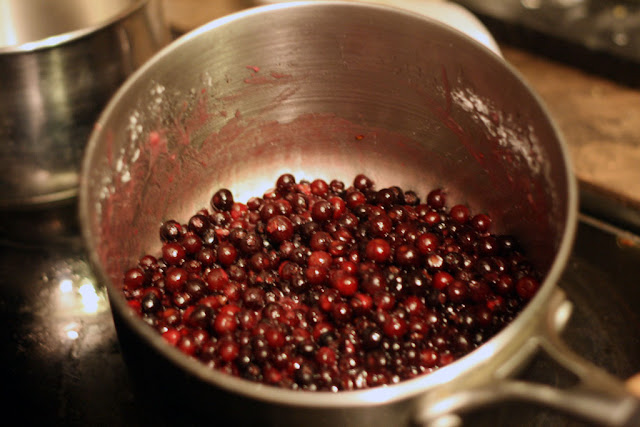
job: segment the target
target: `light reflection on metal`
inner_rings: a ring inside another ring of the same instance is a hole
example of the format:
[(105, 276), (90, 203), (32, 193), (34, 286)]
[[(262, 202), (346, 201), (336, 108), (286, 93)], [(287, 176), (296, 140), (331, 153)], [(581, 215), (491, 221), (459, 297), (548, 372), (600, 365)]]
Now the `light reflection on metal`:
[(584, 0), (555, 0), (555, 4), (560, 7), (563, 8), (573, 8), (573, 7), (585, 5), (586, 1)]
[(626, 32), (617, 32), (612, 35), (612, 39), (615, 44), (619, 46), (624, 46), (628, 44), (629, 42), (629, 38)]
[(70, 340), (75, 340), (79, 338), (79, 332), (80, 326), (77, 322), (72, 322), (64, 326), (62, 331), (64, 336)]
[(58, 46), (72, 40), (78, 36), (73, 33), (66, 33), (68, 34), (63, 34), (44, 38), (44, 39), (36, 41), (23, 43), (18, 47), (22, 51), (30, 51), (32, 50)]
[(95, 284), (89, 268), (87, 264), (83, 262), (78, 262), (60, 269), (55, 273), (58, 284), (57, 291), (52, 294), (51, 299), (52, 303), (49, 307), (57, 316), (64, 317), (82, 315), (96, 315), (105, 312), (108, 307), (108, 301), (104, 290)]
[(612, 10), (612, 16), (616, 19), (624, 19), (628, 17), (629, 13), (629, 11), (625, 5), (616, 5)]
[(97, 293), (94, 287), (92, 282), (87, 281), (83, 284), (82, 284), (78, 290), (82, 300), (83, 310), (86, 313), (97, 313), (100, 307), (101, 298)]
[(521, 0), (521, 5), (527, 9), (539, 9), (542, 5), (542, 0)]
[(69, 279), (61, 279), (59, 288), (61, 293), (65, 294), (70, 293), (73, 289), (73, 281)]
[[(1, 33), (0, 40), (4, 40), (4, 43), (8, 45), (13, 45), (17, 43), (18, 39), (16, 35), (16, 29), (11, 20), (2, 20), (3, 24), (0, 28)], [(11, 5), (7, 2), (0, 2), (0, 16), (11, 16)]]

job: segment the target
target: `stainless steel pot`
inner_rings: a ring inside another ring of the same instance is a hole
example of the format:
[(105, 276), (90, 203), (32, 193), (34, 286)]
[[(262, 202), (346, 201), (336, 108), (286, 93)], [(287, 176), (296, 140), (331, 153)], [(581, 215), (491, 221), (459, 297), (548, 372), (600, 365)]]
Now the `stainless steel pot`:
[[(640, 420), (640, 407), (619, 382), (568, 351), (557, 336), (570, 314), (570, 305), (556, 285), (569, 255), (577, 221), (577, 190), (566, 147), (541, 102), (507, 63), (483, 46), (460, 33), (421, 16), (381, 6), (341, 2), (304, 2), (253, 9), (214, 21), (174, 42), (128, 80), (108, 105), (90, 139), (83, 167), (80, 197), (82, 229), (94, 270), (107, 287), (123, 350), (143, 395), (153, 397), (152, 412), (167, 407), (157, 402), (163, 398), (192, 417), (203, 414), (205, 422), (219, 422), (227, 413), (235, 423), (286, 425), (404, 425), (456, 420), (455, 414), (478, 405), (508, 399), (524, 399), (553, 406), (607, 425), (632, 425)], [(206, 204), (217, 187), (228, 187), (239, 200), (264, 192), (282, 172), (291, 171), (300, 179), (320, 177), (350, 180), (359, 172), (367, 173), (381, 186), (397, 184), (424, 193), (432, 187), (446, 187), (452, 203), (465, 203), (498, 219), (497, 229), (518, 235), (534, 263), (547, 275), (538, 294), (509, 326), (470, 355), (431, 374), (388, 387), (350, 392), (298, 392), (265, 386), (210, 370), (165, 344), (162, 338), (128, 309), (120, 290), (123, 272), (144, 254), (158, 249), (158, 224), (169, 218), (185, 219)], [(562, 390), (512, 379), (517, 370), (540, 348), (580, 378), (578, 386)]]
[(77, 194), (78, 174), (84, 148), (97, 116), (122, 82), (158, 49), (170, 41), (168, 29), (163, 23), (158, 2), (153, 0), (103, 0), (88, 2), (80, 0), (0, 0), (0, 97), (0, 162), (3, 166), (0, 171), (0, 208), (19, 208), (36, 206), (71, 198)]

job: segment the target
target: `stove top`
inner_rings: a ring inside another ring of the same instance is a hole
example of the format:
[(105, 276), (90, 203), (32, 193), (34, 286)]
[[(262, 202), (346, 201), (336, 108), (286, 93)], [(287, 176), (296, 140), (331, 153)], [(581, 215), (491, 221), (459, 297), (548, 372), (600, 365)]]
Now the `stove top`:
[(580, 68), (635, 87), (640, 86), (640, 75), (637, 71), (640, 64), (640, 1), (634, 0), (453, 0), (478, 16), (498, 41), (521, 47)]
[[(137, 404), (136, 396), (120, 351), (105, 291), (94, 279), (84, 253), (75, 218), (75, 206), (68, 206), (45, 212), (24, 212), (18, 215), (3, 214), (0, 227), (0, 331), (3, 345), (0, 351), (0, 362), (4, 368), (1, 405), (3, 414), (10, 419), (19, 419), (23, 425), (160, 425), (188, 424), (188, 414), (181, 413), (180, 408), (159, 408), (157, 413), (143, 412)], [(640, 370), (640, 287), (637, 279), (640, 272), (640, 237), (582, 215), (576, 243), (561, 284), (575, 305), (574, 312), (563, 337), (575, 351), (622, 379)], [(504, 404), (469, 413), (464, 419), (472, 425), (510, 426), (537, 425), (571, 426), (582, 424), (578, 421), (545, 409), (522, 404)], [(540, 355), (533, 360), (523, 378), (554, 384), (562, 384), (566, 375)]]

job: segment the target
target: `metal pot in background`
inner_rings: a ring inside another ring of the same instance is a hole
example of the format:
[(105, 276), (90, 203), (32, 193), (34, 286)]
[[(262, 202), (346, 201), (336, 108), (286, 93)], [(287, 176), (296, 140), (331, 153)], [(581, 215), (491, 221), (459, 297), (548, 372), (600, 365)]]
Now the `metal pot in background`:
[[(458, 412), (484, 404), (520, 398), (614, 425), (636, 425), (640, 416), (640, 403), (626, 392), (623, 384), (566, 350), (557, 335), (569, 317), (570, 308), (557, 284), (571, 250), (577, 219), (577, 190), (566, 147), (544, 107), (514, 70), (489, 49), (447, 26), (406, 11), (355, 2), (302, 2), (254, 9), (223, 18), (191, 32), (154, 57), (123, 85), (101, 116), (86, 151), (79, 199), (83, 237), (98, 279), (106, 285), (125, 359), (131, 365), (134, 381), (151, 403), (149, 416), (164, 417), (161, 408), (178, 408), (188, 424), (200, 415), (203, 423), (230, 421), (238, 425), (410, 425), (452, 420)], [(221, 186), (231, 189), (238, 201), (266, 190), (282, 172), (291, 172), (298, 178), (351, 179), (358, 173), (367, 173), (379, 186), (398, 185), (424, 195), (429, 188), (446, 187), (450, 203), (466, 203), (472, 210), (488, 212), (496, 221), (496, 231), (515, 234), (546, 278), (538, 294), (509, 326), (472, 353), (430, 374), (385, 387), (334, 393), (284, 390), (226, 375), (182, 354), (132, 312), (121, 293), (122, 274), (144, 254), (159, 249), (158, 228), (164, 219), (183, 219), (208, 204), (212, 193)], [(578, 376), (578, 385), (565, 390), (512, 378), (540, 348)]]
[(159, 49), (170, 41), (170, 34), (161, 14), (159, 2), (154, 0), (55, 0), (0, 0), (0, 152), (0, 209), (37, 207), (72, 198), (77, 194), (79, 167), (86, 142), (100, 111), (124, 80)]

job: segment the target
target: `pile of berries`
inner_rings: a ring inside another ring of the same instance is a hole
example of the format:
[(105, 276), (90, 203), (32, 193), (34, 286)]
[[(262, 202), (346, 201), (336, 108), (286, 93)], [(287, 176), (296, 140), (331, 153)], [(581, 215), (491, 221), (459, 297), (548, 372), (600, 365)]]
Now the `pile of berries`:
[(297, 390), (353, 390), (396, 383), (443, 367), (483, 344), (510, 322), (538, 290), (541, 279), (512, 236), (491, 234), (491, 217), (482, 213), (473, 215), (465, 205), (446, 206), (446, 191), (433, 189), (422, 202), (416, 193), (395, 186), (376, 190), (373, 181), (364, 175), (356, 176), (351, 187), (338, 180), (297, 181), (290, 173), (279, 176), (274, 189), (245, 203), (236, 202), (228, 189), (220, 189), (212, 196), (210, 208), (197, 211), (185, 224), (169, 219), (160, 226), (161, 254), (142, 256), (137, 265), (124, 273), (123, 292), (130, 306), (171, 345), (214, 369), (254, 381)]

